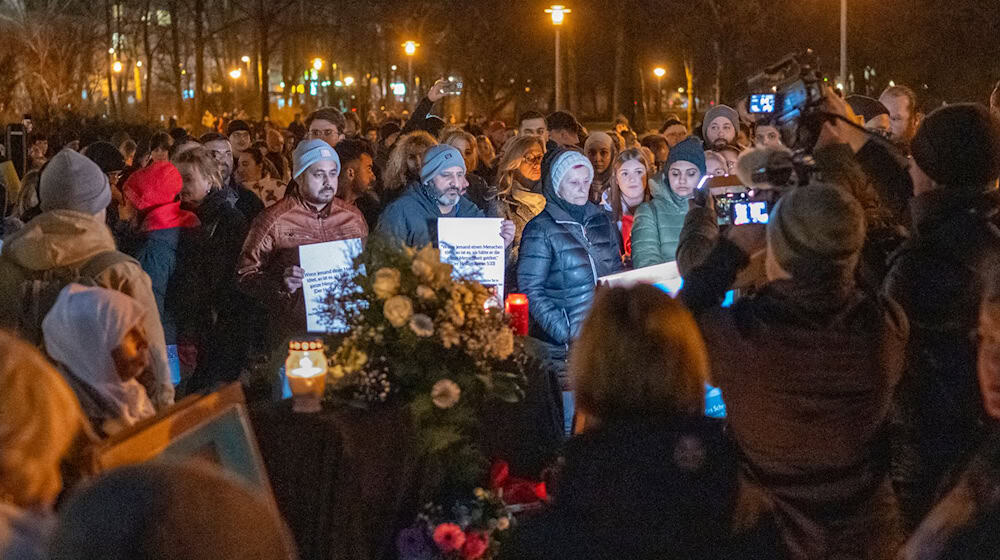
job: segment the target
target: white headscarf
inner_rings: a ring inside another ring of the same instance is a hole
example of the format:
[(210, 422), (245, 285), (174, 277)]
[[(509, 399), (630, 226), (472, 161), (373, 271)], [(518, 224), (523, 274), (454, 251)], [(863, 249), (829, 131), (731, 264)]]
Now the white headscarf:
[(50, 357), (67, 368), (74, 377), (94, 390), (115, 407), (122, 422), (129, 425), (155, 414), (155, 410), (142, 385), (135, 379), (123, 382), (117, 372), (112, 356), (113, 350), (120, 346), (126, 334), (142, 322), (145, 311), (139, 303), (123, 293), (102, 288), (83, 286), (79, 284), (68, 284), (61, 292), (42, 324), (45, 346)]

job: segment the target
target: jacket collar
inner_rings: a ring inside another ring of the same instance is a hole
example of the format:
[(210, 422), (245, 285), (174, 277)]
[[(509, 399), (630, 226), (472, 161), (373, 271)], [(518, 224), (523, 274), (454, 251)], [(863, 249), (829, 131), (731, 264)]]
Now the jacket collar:
[(1000, 191), (992, 189), (976, 193), (963, 193), (952, 189), (942, 188), (915, 196), (910, 202), (911, 212), (917, 233), (925, 234), (934, 228), (936, 224), (946, 221), (958, 214), (980, 213), (988, 217), (996, 213), (1000, 203)]
[(653, 199), (660, 200), (677, 209), (686, 209), (687, 205), (687, 199), (677, 196), (669, 186), (669, 180), (666, 169), (649, 178), (649, 188)]

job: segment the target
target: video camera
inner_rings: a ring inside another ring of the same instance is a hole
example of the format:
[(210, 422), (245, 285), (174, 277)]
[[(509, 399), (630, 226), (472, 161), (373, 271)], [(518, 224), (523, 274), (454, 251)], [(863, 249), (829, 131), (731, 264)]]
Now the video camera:
[(824, 82), (815, 53), (810, 49), (802, 53), (793, 53), (772, 66), (766, 68), (759, 74), (748, 79), (749, 95), (747, 111), (761, 122), (775, 125), (785, 137), (794, 138), (792, 149), (810, 152), (817, 140), (824, 118), (821, 108), (824, 96), (823, 86)]

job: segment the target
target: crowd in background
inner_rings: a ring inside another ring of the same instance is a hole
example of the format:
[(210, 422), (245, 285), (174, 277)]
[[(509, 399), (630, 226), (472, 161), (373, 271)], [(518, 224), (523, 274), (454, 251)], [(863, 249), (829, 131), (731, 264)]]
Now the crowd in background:
[[(203, 473), (139, 468), (106, 478), (66, 503), (56, 530), (50, 514), (63, 487), (60, 465), (76, 462), (86, 442), (112, 435), (168, 407), (176, 398), (237, 380), (306, 327), (298, 246), (379, 235), (413, 247), (436, 244), (440, 217), (501, 217), (508, 291), (527, 294), (531, 320), (527, 349), (560, 373), (569, 426), (574, 408), (589, 419), (584, 433), (568, 441), (556, 499), (544, 514), (524, 524), (505, 553), (513, 558), (682, 557), (892, 558), (991, 557), (999, 552), (995, 422), (1000, 416), (1000, 130), (995, 109), (959, 103), (922, 115), (914, 92), (896, 85), (876, 99), (826, 93), (827, 121), (811, 154), (817, 166), (809, 186), (777, 181), (766, 171), (793, 159), (789, 132), (736, 106), (714, 105), (694, 131), (672, 116), (656, 131), (640, 133), (621, 117), (607, 131), (588, 130), (569, 112), (525, 112), (513, 123), (473, 121), (454, 127), (432, 112), (445, 93), (444, 81), (435, 83), (408, 118), (362, 123), (357, 114), (323, 107), (286, 127), (235, 119), (195, 138), (182, 128), (146, 133), (108, 128), (33, 134), (28, 141), (29, 169), (5, 206), (0, 257), (0, 326), (18, 336), (0, 332), (0, 549), (6, 558), (38, 558), (51, 538), (52, 558), (114, 558), (107, 543), (134, 539), (149, 550), (181, 545), (157, 539), (125, 519), (134, 500), (139, 516), (176, 521), (179, 533), (198, 524), (179, 521), (175, 502), (217, 497), (212, 506), (259, 513), (204, 520), (219, 534), (255, 534), (251, 543), (220, 539), (221, 557), (287, 558), (287, 538), (272, 511)], [(772, 209), (767, 225), (721, 226), (712, 197), (697, 196), (703, 177), (734, 175)], [(677, 300), (652, 287), (595, 289), (601, 276), (676, 260), (685, 282)], [(703, 417), (706, 382), (721, 389), (728, 409), (725, 421)], [(740, 294), (734, 305), (722, 306), (730, 289)]]

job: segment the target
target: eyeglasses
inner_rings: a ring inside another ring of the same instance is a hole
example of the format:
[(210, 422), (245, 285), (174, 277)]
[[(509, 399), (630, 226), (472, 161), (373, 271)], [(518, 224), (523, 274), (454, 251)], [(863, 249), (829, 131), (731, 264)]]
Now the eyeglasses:
[(317, 129), (315, 130), (310, 130), (309, 133), (312, 138), (319, 139), (331, 138), (338, 134), (336, 129)]
[(533, 156), (524, 156), (523, 161), (532, 165), (536, 165), (540, 164), (544, 155), (538, 154)]

